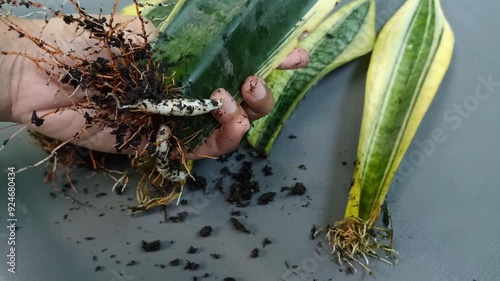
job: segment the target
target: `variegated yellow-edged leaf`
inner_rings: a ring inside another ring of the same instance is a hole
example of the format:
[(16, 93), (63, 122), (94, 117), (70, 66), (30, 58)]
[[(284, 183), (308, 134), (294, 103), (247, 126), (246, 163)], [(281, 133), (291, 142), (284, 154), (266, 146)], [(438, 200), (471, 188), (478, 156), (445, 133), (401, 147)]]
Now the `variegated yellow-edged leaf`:
[[(299, 46), (309, 52), (310, 64), (305, 68), (294, 70), (273, 70), (266, 80), (268, 87), (273, 94), (276, 103), (271, 113), (253, 122), (252, 126), (247, 135), (248, 142), (260, 153), (267, 156), (286, 121), (295, 108), (297, 104), (314, 84), (325, 75), (336, 68), (354, 59), (370, 52), (373, 48), (375, 37), (375, 0), (356, 0), (337, 11), (300, 42)], [(334, 93), (321, 93), (325, 95)]]
[(453, 51), (454, 37), (451, 29), (444, 16), (439, 0), (408, 0), (384, 26), (375, 44), (367, 78), (365, 100), (358, 152), (358, 160), (346, 213), (346, 217), (358, 217), (364, 220), (377, 218), (393, 177), (415, 133), (434, 97), (450, 63)]

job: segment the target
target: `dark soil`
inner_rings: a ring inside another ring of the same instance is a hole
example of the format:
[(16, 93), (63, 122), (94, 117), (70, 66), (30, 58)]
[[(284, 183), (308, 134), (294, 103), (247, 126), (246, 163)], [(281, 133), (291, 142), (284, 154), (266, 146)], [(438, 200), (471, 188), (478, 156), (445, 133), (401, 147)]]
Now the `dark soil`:
[(303, 183), (298, 182), (291, 188), (290, 189), (288, 194), (291, 195), (304, 195), (307, 189)]
[(240, 232), (247, 233), (245, 234), (250, 234), (250, 232), (239, 220), (235, 218), (231, 218), (230, 221), (233, 228), (234, 229)]
[(271, 166), (267, 165), (265, 165), (262, 169), (264, 176), (267, 176), (265, 177), (273, 175), (272, 168)]
[(245, 154), (241, 153), (237, 155), (236, 154), (235, 160), (239, 162), (245, 158), (246, 156)]
[(313, 224), (311, 229), (310, 230), (310, 240), (314, 240), (315, 238), (315, 234), (317, 230), (315, 225)]
[(186, 266), (185, 264), (184, 270), (189, 270), (193, 271), (198, 269), (200, 266), (200, 265), (194, 262), (187, 261)]
[(221, 168), (219, 172), (222, 176), (229, 176), (233, 174), (230, 170), (229, 167), (226, 166), (226, 167)]
[(197, 191), (201, 190), (204, 192), (206, 192), (207, 182), (206, 178), (193, 173), (194, 181), (193, 179), (189, 177), (188, 180), (187, 186), (190, 191)]
[(133, 260), (132, 260), (125, 266), (134, 266), (139, 264), (137, 261)]
[(262, 242), (262, 247), (264, 248), (268, 245), (272, 244), (272, 242), (266, 237)]
[(94, 270), (96, 271), (94, 272), (103, 271), (104, 269), (104, 267), (102, 266), (96, 266)]
[(217, 191), (219, 191), (219, 193), (224, 194), (224, 183), (222, 178), (221, 178), (217, 180), (215, 185), (214, 188)]
[(45, 120), (46, 119), (41, 118), (37, 116), (36, 111), (34, 111), (32, 112), (31, 123), (38, 127), (42, 126)]
[(102, 192), (98, 193), (95, 195), (96, 198), (100, 198), (108, 195), (106, 194), (108, 193)]
[(175, 258), (177, 259), (172, 260), (169, 262), (170, 266), (176, 267), (176, 266), (180, 265), (180, 261), (181, 262), (179, 258)]
[(173, 223), (175, 223), (184, 222), (188, 214), (187, 212), (181, 212), (174, 216), (169, 217), (169, 221)]
[(146, 252), (152, 252), (160, 250), (161, 246), (161, 244), (160, 240), (156, 240), (151, 242), (147, 242), (143, 240), (142, 241), (142, 249)]
[(218, 258), (219, 260), (221, 256), (220, 255), (220, 254), (213, 253), (209, 255), (211, 256), (210, 257), (217, 260)]
[(187, 254), (195, 254), (197, 251), (199, 249), (192, 246), (191, 245), (187, 252)]
[(237, 216), (237, 217), (241, 216), (241, 211), (231, 211), (230, 215), (233, 216)]
[(257, 258), (259, 255), (259, 250), (258, 248), (254, 248), (251, 252), (250, 257), (253, 258)]
[(253, 167), (252, 169), (253, 162), (243, 162), (242, 166), (240, 170), (237, 174), (231, 174), (235, 181), (231, 186), (227, 200), (229, 202), (239, 207), (245, 207), (249, 205), (251, 199), (254, 194), (260, 192), (260, 186), (258, 182), (254, 180)]
[(205, 226), (199, 231), (199, 235), (202, 237), (207, 237), (211, 235), (213, 230), (211, 226)]
[(276, 194), (275, 192), (267, 192), (269, 193), (265, 193), (259, 196), (258, 200), (258, 204), (261, 205), (266, 205), (270, 203), (271, 202), (273, 202)]

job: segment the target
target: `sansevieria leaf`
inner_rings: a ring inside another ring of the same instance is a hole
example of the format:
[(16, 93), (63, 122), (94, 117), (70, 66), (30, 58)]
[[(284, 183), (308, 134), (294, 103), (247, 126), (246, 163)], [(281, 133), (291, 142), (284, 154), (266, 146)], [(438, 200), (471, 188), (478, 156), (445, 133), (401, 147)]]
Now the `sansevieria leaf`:
[(310, 58), (310, 64), (305, 68), (294, 70), (274, 70), (266, 80), (268, 87), (273, 94), (276, 103), (271, 113), (253, 122), (247, 136), (248, 142), (260, 153), (267, 156), (286, 121), (298, 103), (314, 84), (325, 75), (340, 66), (354, 59), (370, 52), (373, 48), (375, 37), (375, 0), (356, 0), (340, 9), (327, 19), (316, 29), (300, 42), (299, 46), (309, 52)]
[[(454, 44), (454, 37), (451, 29), (443, 14), (439, 0), (408, 0), (384, 26), (376, 41), (368, 71), (362, 123), (358, 149), (357, 162), (344, 220), (329, 228), (328, 236), (340, 261), (345, 263), (352, 269), (352, 261), (358, 262), (367, 256), (378, 256), (377, 249), (382, 249), (389, 253), (396, 254), (392, 248), (392, 231), (375, 227), (381, 207), (396, 171), (402, 159), (435, 95), (451, 61)], [(391, 240), (388, 246), (382, 245), (375, 232)]]

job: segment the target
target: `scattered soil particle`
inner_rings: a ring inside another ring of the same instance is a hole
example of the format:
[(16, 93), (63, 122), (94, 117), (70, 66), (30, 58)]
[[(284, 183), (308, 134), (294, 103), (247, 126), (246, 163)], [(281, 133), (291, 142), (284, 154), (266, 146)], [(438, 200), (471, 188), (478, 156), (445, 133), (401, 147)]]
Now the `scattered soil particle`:
[(272, 168), (271, 166), (267, 165), (265, 165), (262, 169), (264, 176), (267, 176), (265, 177), (273, 175)]
[(345, 161), (343, 161), (341, 162), (342, 166), (347, 166), (347, 162)]
[(210, 257), (217, 260), (218, 258), (219, 260), (221, 256), (220, 255), (220, 254), (213, 253), (209, 255), (211, 256)]
[(298, 166), (298, 169), (303, 170), (307, 170), (306, 166), (303, 164), (302, 164)]
[(102, 213), (101, 213), (97, 216), (102, 217), (106, 214)]
[(87, 241), (91, 241), (95, 239), (95, 237), (85, 237), (84, 239)]
[(188, 204), (188, 200), (186, 199), (181, 199), (180, 202), (181, 205), (186, 206)]
[(180, 262), (181, 262), (179, 258), (177, 258), (175, 259), (170, 261), (169, 264), (174, 267), (178, 266), (179, 264), (180, 266)]
[(219, 172), (222, 176), (229, 176), (233, 174), (227, 166), (226, 166), (222, 168), (221, 168)]
[(257, 258), (259, 255), (259, 250), (258, 248), (254, 248), (251, 252), (250, 257), (253, 258)]
[(222, 280), (224, 281), (236, 281), (236, 279), (232, 277), (227, 277)]
[(131, 266), (138, 265), (138, 262), (134, 260), (132, 260), (128, 263), (127, 264), (126, 266)]
[(198, 269), (200, 266), (200, 265), (194, 262), (190, 262), (188, 259), (187, 262), (184, 268), (184, 270), (189, 270), (193, 271)]
[(311, 230), (310, 228), (310, 240), (314, 240), (315, 238), (315, 234), (317, 230), (316, 231), (316, 227), (313, 223)]
[(116, 185), (114, 192), (115, 190), (116, 195), (123, 195), (123, 185), (119, 185), (117, 187)]
[(233, 174), (233, 177), (237, 180), (243, 182), (248, 182), (252, 180), (254, 176), (253, 171), (253, 162), (245, 161), (247, 162), (243, 162), (242, 166), (237, 174)]
[(199, 249), (192, 246), (191, 245), (187, 252), (187, 254), (195, 254), (197, 251)]
[(66, 190), (71, 189), (69, 188), (73, 188), (71, 187), (79, 182), (75, 180), (70, 181), (72, 182), (68, 182), (63, 185), (63, 189)]
[(249, 202), (244, 202), (250, 200), (254, 193), (258, 193), (260, 190), (260, 186), (258, 182), (253, 179), (254, 177), (252, 165), (252, 162), (243, 162), (240, 171), (236, 174), (232, 174), (232, 176), (236, 181), (231, 186), (229, 191), (229, 195), (227, 201), (236, 205), (239, 207), (244, 207), (248, 206)]
[(175, 223), (184, 222), (188, 214), (187, 212), (181, 212), (174, 216), (169, 217), (169, 221), (173, 223)]
[(301, 195), (305, 194), (305, 193), (307, 189), (303, 183), (298, 182), (290, 189), (288, 194), (291, 195)]
[(269, 245), (273, 243), (266, 237), (262, 242), (262, 245), (264, 249), (267, 245)]
[(295, 139), (298, 137), (292, 134), (287, 137), (290, 139)]
[(82, 190), (83, 194), (88, 194), (89, 193), (88, 188), (83, 188)]
[(201, 190), (204, 192), (206, 192), (207, 182), (206, 178), (202, 176), (196, 175), (198, 174), (193, 173), (194, 181), (190, 176), (189, 178), (187, 186), (190, 191), (197, 191)]
[(211, 226), (205, 226), (200, 230), (199, 235), (202, 237), (207, 237), (211, 235), (213, 230)]
[(215, 190), (219, 191), (219, 193), (224, 194), (224, 186), (223, 179), (221, 178), (219, 178), (216, 183), (214, 187)]
[(66, 214), (63, 216), (63, 220), (66, 220), (68, 218), (68, 214)]
[(245, 158), (246, 156), (245, 154), (241, 153), (237, 155), (236, 154), (235, 160), (239, 162)]
[(233, 216), (237, 216), (237, 217), (241, 216), (241, 211), (231, 211), (230, 215)]
[(161, 244), (160, 240), (156, 240), (151, 242), (147, 242), (143, 240), (142, 241), (142, 249), (146, 252), (151, 252), (160, 250), (161, 246)]
[(259, 196), (258, 200), (258, 204), (261, 205), (266, 205), (270, 203), (271, 202), (273, 202), (276, 194), (275, 192), (267, 192), (269, 193), (265, 193)]
[(116, 256), (117, 255), (114, 254), (110, 255), (110, 258), (115, 258)]
[(231, 156), (239, 150), (235, 150), (230, 153), (219, 156), (218, 161), (222, 163), (227, 162)]
[(235, 218), (231, 218), (230, 220), (231, 224), (235, 230), (248, 234), (250, 234), (250, 232), (239, 220)]
[(291, 265), (287, 262), (289, 261), (286, 261), (284, 262), (287, 269), (291, 269), (290, 268), (294, 269), (298, 268), (298, 265)]
[(97, 261), (98, 259), (99, 258), (95, 255), (93, 255), (92, 259), (93, 261)]
[(52, 198), (56, 198), (57, 196), (58, 195), (54, 192), (49, 192), (49, 194)]
[(101, 250), (101, 252), (105, 252), (109, 249), (105, 248)]
[(96, 266), (94, 270), (96, 271), (94, 272), (103, 271), (104, 270), (104, 266)]
[(290, 188), (285, 186), (281, 188), (280, 192), (284, 192), (290, 190)]
[[(44, 124), (45, 119), (38, 117), (36, 111), (33, 111), (32, 114), (31, 119), (31, 123), (38, 127), (39, 127)], [(21, 34), (20, 32), (20, 36), (21, 38)], [(24, 35), (23, 36), (24, 38)]]
[(97, 198), (101, 198), (108, 195), (106, 194), (108, 193), (102, 192), (98, 193), (94, 196)]
[(192, 279), (194, 281), (198, 281), (198, 277), (197, 276), (193, 276)]

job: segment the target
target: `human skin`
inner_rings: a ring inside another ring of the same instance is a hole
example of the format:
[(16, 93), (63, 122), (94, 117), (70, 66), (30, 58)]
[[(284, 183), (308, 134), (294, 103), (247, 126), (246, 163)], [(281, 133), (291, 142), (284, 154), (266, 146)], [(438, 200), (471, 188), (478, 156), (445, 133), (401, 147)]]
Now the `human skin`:
[[(86, 124), (81, 112), (68, 109), (71, 105), (84, 102), (86, 95), (92, 95), (92, 92), (75, 91), (73, 87), (59, 83), (56, 78), (49, 81), (49, 77), (30, 60), (21, 56), (0, 54), (0, 121), (13, 122), (28, 125), (33, 129), (47, 136), (64, 141), (71, 139)], [(250, 121), (260, 118), (270, 112), (274, 104), (274, 100), (261, 77), (249, 76), (242, 85), (242, 94), (244, 101), (238, 105), (228, 92), (222, 88), (214, 90), (210, 98), (223, 100), (223, 107), (211, 113), (221, 125), (206, 141), (191, 153), (185, 153), (185, 159), (197, 159), (205, 157), (217, 157), (235, 149), (241, 141), (244, 135), (250, 127)], [(77, 35), (75, 24), (68, 25), (58, 18), (50, 19), (47, 24), (42, 20), (31, 20), (13, 17), (8, 18), (25, 30), (47, 42), (57, 42), (57, 46), (64, 51), (74, 50), (78, 52), (96, 42), (85, 33)], [(77, 145), (98, 151), (115, 153), (115, 136), (111, 134), (112, 129), (94, 126), (85, 130), (76, 141)], [(33, 57), (44, 57), (43, 51), (26, 38), (20, 38), (17, 32), (9, 31), (6, 25), (0, 21), (0, 52), (23, 52)], [(309, 62), (308, 52), (296, 48), (280, 66), (281, 70), (305, 67)], [(115, 22), (129, 22), (126, 28), (134, 31), (128, 35), (133, 40), (143, 40), (135, 35), (141, 32), (140, 22), (136, 17), (115, 17)], [(36, 111), (38, 116), (45, 116), (43, 125), (38, 127), (31, 125), (32, 111)], [(155, 32), (153, 25), (147, 24), (146, 29), (150, 39), (154, 38)], [(132, 148), (124, 151), (124, 153), (133, 153)], [(57, 108), (58, 112), (52, 114)]]

